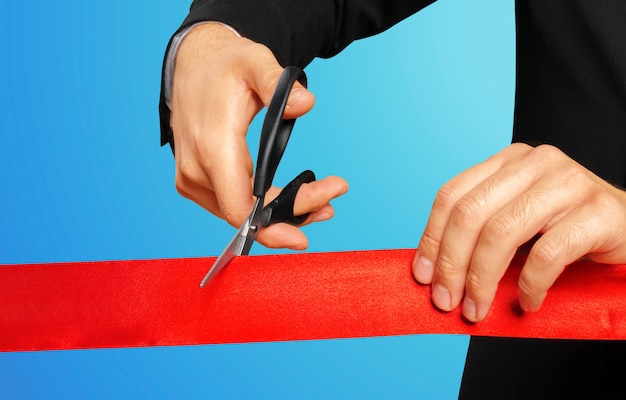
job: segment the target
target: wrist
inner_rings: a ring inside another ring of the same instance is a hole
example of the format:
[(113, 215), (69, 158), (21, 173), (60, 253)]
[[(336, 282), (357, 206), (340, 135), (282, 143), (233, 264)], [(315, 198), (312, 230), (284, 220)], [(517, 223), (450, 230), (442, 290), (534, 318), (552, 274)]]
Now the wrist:
[(166, 56), (163, 73), (164, 87), (164, 95), (165, 103), (170, 110), (171, 104), (174, 71), (183, 41), (188, 43), (183, 47), (191, 47), (195, 49), (207, 48), (206, 44), (218, 42), (222, 40), (241, 36), (235, 29), (223, 23), (214, 21), (203, 21), (192, 25), (180, 31), (173, 37)]

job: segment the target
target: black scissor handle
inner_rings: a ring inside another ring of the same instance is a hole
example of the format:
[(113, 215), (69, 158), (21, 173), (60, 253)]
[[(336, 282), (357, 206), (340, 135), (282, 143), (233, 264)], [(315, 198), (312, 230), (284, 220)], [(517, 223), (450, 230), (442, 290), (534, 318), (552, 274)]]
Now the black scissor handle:
[(297, 79), (303, 86), (307, 87), (307, 81), (306, 76), (303, 70), (296, 67), (290, 66), (285, 68), (278, 82), (274, 93), (268, 107), (261, 131), (260, 144), (255, 175), (253, 194), (258, 198), (264, 195), (270, 187), (276, 171), (285, 149), (296, 119), (283, 120), (283, 116), (286, 104), (293, 85)]
[(305, 222), (309, 215), (309, 213), (297, 216), (294, 215), (294, 205), (296, 196), (299, 189), (302, 184), (315, 181), (315, 175), (311, 170), (306, 170), (300, 174), (287, 185), (283, 189), (279, 195), (263, 209), (263, 226), (265, 227), (275, 223), (284, 222), (293, 225), (299, 225)]

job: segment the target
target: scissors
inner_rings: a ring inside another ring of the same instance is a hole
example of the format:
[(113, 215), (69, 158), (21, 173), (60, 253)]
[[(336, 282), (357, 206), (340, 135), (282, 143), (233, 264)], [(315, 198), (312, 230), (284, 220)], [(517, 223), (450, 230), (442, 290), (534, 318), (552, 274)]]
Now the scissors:
[(276, 223), (283, 222), (293, 225), (300, 225), (305, 221), (309, 214), (294, 216), (293, 209), (296, 196), (301, 185), (316, 180), (313, 172), (309, 170), (304, 171), (283, 188), (281, 192), (274, 200), (264, 207), (264, 201), (265, 195), (271, 186), (274, 176), (283, 154), (295, 123), (295, 119), (284, 120), (283, 115), (289, 94), (293, 85), (297, 80), (306, 87), (307, 83), (306, 75), (302, 69), (290, 66), (284, 69), (268, 107), (261, 131), (260, 144), (255, 173), (253, 191), (256, 201), (251, 214), (247, 218), (236, 234), (212, 266), (200, 284), (201, 288), (236, 256), (247, 255), (256, 239), (260, 229)]

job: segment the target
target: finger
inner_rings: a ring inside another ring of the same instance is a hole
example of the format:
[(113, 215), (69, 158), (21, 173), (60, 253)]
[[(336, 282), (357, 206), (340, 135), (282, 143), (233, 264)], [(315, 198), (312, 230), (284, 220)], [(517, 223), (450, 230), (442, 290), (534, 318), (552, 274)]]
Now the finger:
[(308, 240), (305, 234), (298, 228), (284, 223), (280, 223), (261, 229), (256, 240), (265, 247), (272, 248), (286, 248), (294, 250), (305, 250), (308, 246)]
[(330, 201), (344, 194), (348, 191), (348, 184), (343, 178), (336, 176), (331, 176), (323, 179), (315, 181), (302, 185), (298, 191), (294, 205), (294, 215), (300, 215), (317, 211), (328, 205)]
[(304, 226), (314, 222), (321, 222), (326, 221), (330, 219), (334, 216), (334, 209), (332, 205), (326, 204), (317, 210), (313, 212), (311, 212), (305, 222), (300, 225)]
[(466, 276), (475, 247), (482, 228), (489, 218), (496, 213), (509, 202), (524, 191), (536, 178), (539, 169), (532, 164), (525, 168), (521, 168), (517, 165), (524, 162), (524, 156), (520, 159), (508, 163), (461, 197), (451, 210), (440, 244), (439, 252), (435, 265), (433, 276), (433, 301), (435, 305), (443, 310), (449, 311), (457, 307), (462, 298), (465, 286)]
[(536, 184), (524, 193), (516, 198), (491, 217), (486, 223), (479, 236), (472, 258), (465, 282), (465, 297), (463, 301), (463, 314), (468, 320), (476, 322), (483, 320), (487, 314), (495, 296), (498, 284), (509, 265), (518, 247), (532, 238), (549, 224), (554, 224), (568, 212), (579, 205), (584, 197), (577, 192), (573, 193), (562, 186), (555, 186), (553, 180), (548, 179)]
[(280, 223), (263, 228), (255, 240), (262, 245), (269, 248), (286, 248), (294, 250), (305, 250), (308, 246), (308, 240), (305, 234), (298, 228), (313, 222), (321, 222), (329, 219), (333, 217), (334, 211), (331, 205), (326, 205), (316, 211), (311, 213), (305, 222), (297, 227), (284, 223)]
[(183, 144), (175, 147), (175, 158), (176, 162), (175, 185), (179, 194), (186, 198), (195, 202), (208, 211), (220, 218), (224, 218), (215, 195), (213, 186), (203, 166), (198, 163), (195, 155), (189, 155), (189, 147), (184, 145), (184, 141), (180, 143)]
[(522, 193), (531, 182), (532, 176), (521, 171), (500, 170), (473, 189), (460, 199), (452, 210), (442, 238), (433, 276), (433, 287), (438, 289), (433, 290), (433, 302), (440, 308), (448, 311), (455, 308), (461, 301), (465, 288), (467, 274), (474, 251), (481, 231), (488, 220), (510, 201)]
[(283, 223), (276, 224), (262, 229), (257, 237), (257, 242), (269, 248), (288, 248), (294, 250), (305, 250), (308, 246), (308, 240), (305, 234), (298, 228), (314, 222), (320, 222), (328, 220), (332, 218), (334, 214), (333, 206), (327, 204), (316, 211), (311, 213), (305, 222), (297, 227)]
[[(202, 206), (219, 217), (226, 219), (229, 224), (239, 227), (252, 208), (254, 202), (251, 185), (252, 163), (245, 139), (246, 125), (239, 122), (240, 115), (229, 115), (229, 112), (213, 112), (214, 117), (204, 119), (202, 131), (182, 131), (190, 134), (178, 136), (175, 148), (177, 169), (176, 183), (180, 193), (200, 202)], [(208, 198), (206, 192), (213, 192), (212, 196)]]
[(568, 215), (543, 234), (532, 247), (518, 280), (519, 300), (521, 308), (526, 311), (537, 311), (541, 306), (547, 294), (548, 289), (552, 286), (567, 265), (577, 260), (586, 254), (597, 245), (598, 238), (593, 232), (602, 232), (604, 223), (600, 213), (590, 207), (582, 207)]
[(176, 188), (179, 194), (188, 199), (198, 204), (205, 209), (218, 217), (223, 219), (218, 202), (213, 191), (204, 186), (196, 184), (192, 182), (186, 182), (186, 177), (182, 177), (176, 179)]
[[(328, 203), (334, 198), (338, 197), (344, 194), (348, 191), (348, 184), (343, 178), (336, 176), (330, 176), (325, 178), (302, 184), (298, 190), (294, 205), (294, 215), (301, 215), (312, 211)], [(265, 203), (267, 204), (277, 197), (283, 189), (272, 185), (265, 196)]]
[[(309, 213), (316, 213), (318, 218), (321, 214), (317, 212), (327, 206), (331, 200), (345, 194), (348, 190), (348, 184), (343, 178), (335, 176), (331, 176), (320, 180), (302, 184), (298, 190), (294, 203), (293, 215), (297, 216)], [(282, 189), (272, 186), (268, 191), (265, 197), (265, 203), (268, 204), (279, 195)], [(312, 222), (314, 220), (309, 217), (302, 225)]]
[[(274, 93), (276, 86), (284, 69), (277, 63), (273, 57), (262, 57), (262, 66), (261, 68), (257, 59), (250, 59), (248, 72), (250, 77), (250, 85), (255, 91), (265, 106), (268, 106)], [(315, 100), (314, 95), (296, 80), (289, 95), (284, 114), (284, 118), (290, 119), (299, 117), (306, 113), (313, 107)], [(261, 48), (260, 52), (269, 52), (269, 50)]]
[(472, 189), (499, 170), (507, 160), (517, 159), (531, 149), (525, 145), (516, 144), (508, 147), (499, 153), (479, 164), (461, 173), (444, 185), (437, 193), (427, 224), (420, 240), (413, 264), (413, 274), (416, 280), (423, 284), (431, 284), (434, 271), (434, 264), (438, 257), (442, 238), (452, 212), (458, 201)]
[[(246, 183), (246, 179), (252, 175), (247, 167), (251, 167), (250, 156), (243, 136), (254, 112), (259, 108), (255, 105), (250, 105), (250, 118), (244, 118), (236, 112), (225, 113), (221, 114), (228, 119), (217, 124), (223, 131), (232, 130), (233, 134), (226, 133), (218, 141), (219, 145), (213, 148), (225, 149), (216, 154), (214, 152), (212, 159), (218, 161), (222, 159), (224, 163), (213, 163), (209, 176), (214, 186), (222, 215), (234, 226), (238, 226), (250, 212), (254, 201), (250, 188)], [(251, 87), (265, 104), (269, 103), (273, 91), (283, 69), (277, 63), (273, 56), (256, 60), (253, 68), (249, 68)], [(308, 94), (308, 102), (299, 100), (299, 92), (295, 92), (297, 106), (293, 109), (302, 114), (312, 108), (314, 97), (299, 84), (296, 84)], [(237, 168), (238, 165), (246, 165), (245, 173), (243, 168)], [(228, 109), (232, 111), (239, 108), (233, 106)], [(214, 142), (208, 146), (216, 146)], [(265, 51), (264, 47), (259, 51)], [(241, 125), (242, 120), (245, 124)]]
[(227, 143), (216, 144), (200, 143), (197, 148), (215, 146), (215, 149), (205, 149), (204, 154), (197, 158), (201, 163), (215, 194), (219, 208), (219, 213), (229, 224), (238, 228), (249, 214), (254, 204), (254, 198), (252, 194), (252, 164), (245, 139), (241, 137), (228, 135), (224, 140)]
[[(297, 193), (294, 205), (294, 215), (310, 214), (301, 226), (309, 224), (313, 222), (319, 222), (327, 220), (333, 217), (334, 213), (333, 207), (329, 204), (331, 200), (340, 196), (346, 193), (348, 189), (348, 184), (343, 178), (332, 176), (316, 181), (302, 185)], [(267, 247), (276, 248), (288, 248), (300, 250), (305, 249), (308, 245), (308, 241), (303, 233), (296, 227), (285, 226), (278, 229), (269, 229), (274, 227), (287, 224), (276, 224), (260, 231), (257, 241)], [(273, 186), (268, 192), (267, 198), (275, 197), (281, 191)]]

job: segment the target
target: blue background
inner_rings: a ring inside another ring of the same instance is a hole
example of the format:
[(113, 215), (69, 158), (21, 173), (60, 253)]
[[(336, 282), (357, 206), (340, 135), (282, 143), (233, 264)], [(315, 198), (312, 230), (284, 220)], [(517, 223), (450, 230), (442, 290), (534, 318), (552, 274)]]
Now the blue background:
[[(157, 108), (163, 50), (170, 36), (187, 13), (188, 2), (162, 0), (89, 2), (74, 0), (5, 2), (0, 5), (0, 130), (0, 264), (117, 259), (142, 259), (217, 255), (235, 230), (180, 196), (174, 188), (174, 163), (169, 148), (160, 148)], [(299, 120), (275, 181), (284, 184), (298, 171), (311, 168), (320, 176), (339, 174), (350, 182), (350, 192), (335, 202), (336, 214), (334, 220), (306, 228), (311, 252), (414, 247), (425, 224), (435, 192), (446, 180), (506, 146), (510, 140), (514, 86), (514, 17), (512, 0), (441, 0), (380, 36), (357, 42), (332, 60), (317, 60), (307, 68), (310, 85), (318, 100), (313, 110)], [(218, 397), (286, 398), (369, 397), (456, 398), (468, 341), (462, 336), (425, 335), (403, 337), (215, 346), (11, 353), (0, 353), (0, 386), (3, 398)], [(253, 153), (257, 149), (259, 118), (250, 129), (249, 140)], [(252, 253), (269, 252), (256, 245)]]

